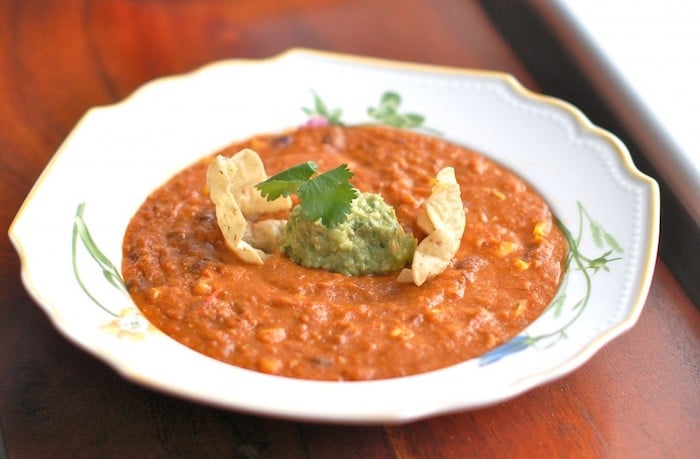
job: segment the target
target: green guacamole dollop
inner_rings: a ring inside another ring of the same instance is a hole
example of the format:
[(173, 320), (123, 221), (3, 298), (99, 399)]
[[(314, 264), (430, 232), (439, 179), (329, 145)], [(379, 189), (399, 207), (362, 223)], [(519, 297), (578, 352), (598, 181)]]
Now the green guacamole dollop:
[(417, 242), (413, 235), (406, 233), (398, 221), (393, 207), (385, 203), (380, 195), (369, 193), (360, 193), (352, 203), (350, 212), (345, 221), (337, 226), (329, 228), (316, 221), (309, 220), (301, 208), (297, 206), (291, 212), (280, 245), (281, 251), (296, 263), (309, 268), (318, 268), (353, 276), (377, 274), (383, 274), (402, 269), (412, 258)]

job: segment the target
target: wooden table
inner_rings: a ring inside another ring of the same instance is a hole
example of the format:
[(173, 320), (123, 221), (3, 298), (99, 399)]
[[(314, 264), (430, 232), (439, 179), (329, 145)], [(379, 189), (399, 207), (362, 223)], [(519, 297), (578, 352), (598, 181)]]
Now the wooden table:
[[(569, 376), (492, 407), (395, 426), (338, 426), (269, 419), (218, 410), (156, 393), (130, 383), (59, 335), (21, 286), (19, 260), (6, 237), (0, 249), (2, 276), (0, 311), (0, 415), (7, 458), (78, 457), (694, 457), (700, 449), (700, 314), (667, 266), (662, 249), (646, 305), (637, 325)], [(495, 26), (493, 13), (509, 18), (502, 1), (493, 3), (470, 0), (195, 0), (68, 0), (24, 1), (0, 0), (0, 211), (2, 228), (7, 228), (33, 183), (78, 119), (91, 107), (118, 101), (153, 77), (184, 72), (218, 59), (237, 57), (260, 58), (298, 46), (443, 65), (501, 70), (514, 74), (528, 87), (543, 90), (534, 76), (548, 70), (522, 61), (508, 33)]]

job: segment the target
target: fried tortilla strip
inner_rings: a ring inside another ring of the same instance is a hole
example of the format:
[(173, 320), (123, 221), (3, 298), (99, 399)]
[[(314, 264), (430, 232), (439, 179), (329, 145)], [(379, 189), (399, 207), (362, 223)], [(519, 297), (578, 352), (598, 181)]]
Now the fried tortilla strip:
[(290, 209), (292, 205), (291, 197), (283, 197), (270, 201), (263, 197), (255, 185), (267, 179), (268, 177), (261, 159), (255, 151), (246, 148), (240, 151), (226, 161), (227, 172), (230, 179), (231, 190), (243, 214), (248, 218), (261, 214)]
[(459, 247), (459, 240), (455, 240), (454, 236), (443, 229), (438, 229), (431, 233), (423, 239), (416, 249), (411, 268), (402, 270), (397, 280), (403, 283), (414, 283), (418, 286), (422, 285), (425, 281), (444, 271), (451, 261)]
[(249, 229), (243, 239), (251, 244), (251, 245), (268, 253), (275, 252), (279, 247), (279, 243), (288, 220), (270, 219), (253, 222), (249, 225)]
[(291, 201), (287, 198), (268, 202), (253, 185), (267, 178), (262, 162), (257, 154), (253, 150), (245, 149), (230, 158), (219, 155), (211, 162), (208, 168), (206, 178), (206, 185), (216, 209), (217, 222), (222, 232), (227, 246), (245, 262), (255, 264), (262, 264), (267, 254), (243, 239), (245, 235), (248, 224), (245, 216), (291, 208)]
[(427, 198), (419, 212), (416, 224), (428, 234), (418, 245), (415, 251), (411, 268), (403, 269), (396, 280), (402, 283), (414, 283), (419, 286), (429, 279), (444, 271), (449, 264), (459, 248), (466, 224), (466, 215), (461, 198), (461, 192), (453, 167), (448, 167), (439, 171), (429, 197)]
[(453, 167), (446, 167), (438, 172), (435, 183), (432, 188), (430, 197), (428, 197), (419, 211), (417, 222), (418, 226), (428, 234), (439, 228), (445, 228), (454, 233), (463, 233), (466, 220), (461, 199), (461, 191), (456, 179)]
[(243, 261), (250, 264), (256, 264), (260, 265), (264, 263), (265, 259), (270, 255), (259, 249), (254, 247), (247, 242), (243, 240), (241, 240), (233, 251)]
[(217, 156), (210, 164), (207, 171), (206, 180), (206, 184), (209, 191), (210, 198), (215, 205), (216, 210), (217, 222), (224, 236), (226, 243), (232, 250), (236, 250), (243, 237), (247, 223), (243, 214), (232, 191), (230, 176), (226, 158), (222, 156)]

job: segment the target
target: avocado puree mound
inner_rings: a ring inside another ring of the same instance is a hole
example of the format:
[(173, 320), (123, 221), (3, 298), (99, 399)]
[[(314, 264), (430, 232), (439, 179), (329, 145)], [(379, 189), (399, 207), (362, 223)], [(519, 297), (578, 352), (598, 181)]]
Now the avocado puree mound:
[(297, 207), (292, 211), (281, 242), (281, 250), (293, 261), (305, 267), (317, 268), (352, 276), (389, 273), (400, 270), (410, 261), (416, 246), (416, 239), (411, 235), (406, 233), (398, 221), (394, 209), (385, 203), (380, 195), (369, 193), (362, 193), (353, 201), (349, 217), (341, 224), (330, 229), (317, 221), (308, 220), (301, 208)]

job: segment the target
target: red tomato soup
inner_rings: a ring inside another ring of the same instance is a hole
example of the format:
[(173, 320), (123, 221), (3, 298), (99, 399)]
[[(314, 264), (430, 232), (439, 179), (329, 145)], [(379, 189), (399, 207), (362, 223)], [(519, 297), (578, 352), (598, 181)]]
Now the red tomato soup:
[(480, 154), (440, 139), (403, 130), (376, 126), (330, 127), (304, 127), (278, 135), (263, 135), (232, 145), (220, 153), (230, 157), (242, 148), (251, 148), (260, 154), (270, 175), (310, 159), (317, 162), (321, 172), (345, 163), (355, 173), (351, 183), (361, 191), (380, 193), (395, 209), (400, 223), (420, 240), (424, 235), (415, 223), (420, 204), (430, 194), (435, 175), (442, 167), (453, 166), (459, 183), (468, 220), (458, 253), (445, 271), (419, 287), (396, 282), (396, 274), (354, 277), (301, 267), (277, 252), (262, 265), (243, 264), (226, 246), (216, 220), (215, 209), (205, 190), (206, 169), (213, 155), (185, 169), (149, 196), (130, 222), (123, 243), (123, 273), (130, 295), (147, 318), (167, 335), (197, 351), (235, 366), (289, 377), (326, 380), (364, 380), (396, 377), (434, 370), (468, 360), (512, 338), (534, 320), (553, 299), (562, 277), (567, 245), (545, 201), (522, 179)]

